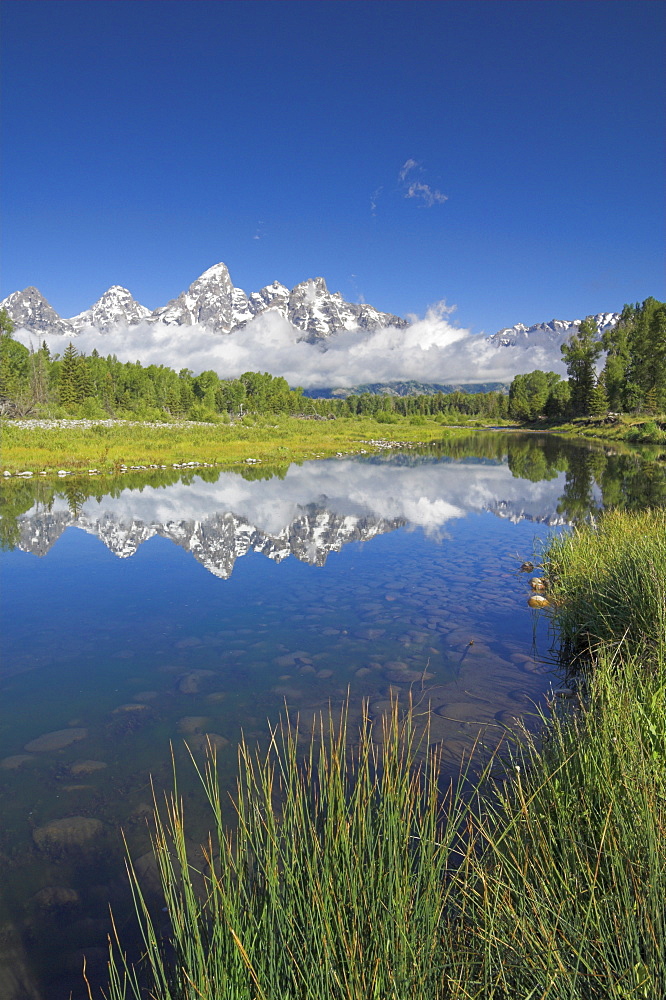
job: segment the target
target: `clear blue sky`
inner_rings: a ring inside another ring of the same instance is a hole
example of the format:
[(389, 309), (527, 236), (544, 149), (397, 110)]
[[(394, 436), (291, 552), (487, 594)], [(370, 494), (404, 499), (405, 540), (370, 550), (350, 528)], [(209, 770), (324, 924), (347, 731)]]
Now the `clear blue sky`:
[(421, 314), (438, 299), (457, 304), (456, 323), (488, 333), (516, 322), (574, 318), (664, 293), (664, 4), (659, 0), (530, 0), (445, 2), (337, 0), (228, 1), (124, 0), (87, 2), (7, 0), (3, 5), (3, 238), (1, 295), (35, 284), (64, 317), (86, 309), (111, 283), (123, 284), (150, 309), (165, 303), (214, 262), (226, 261), (235, 284), (251, 292), (277, 279), (289, 286), (319, 274), (351, 301), (363, 299), (386, 311)]

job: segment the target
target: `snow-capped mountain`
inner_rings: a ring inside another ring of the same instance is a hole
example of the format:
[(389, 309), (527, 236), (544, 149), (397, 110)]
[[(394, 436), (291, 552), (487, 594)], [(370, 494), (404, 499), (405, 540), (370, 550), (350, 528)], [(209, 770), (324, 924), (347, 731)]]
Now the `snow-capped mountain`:
[(136, 301), (127, 289), (117, 284), (109, 288), (91, 308), (73, 317), (68, 321), (77, 333), (86, 328), (92, 327), (102, 333), (107, 333), (118, 326), (132, 326), (148, 318), (151, 314), (150, 310)]
[[(501, 330), (487, 338), (488, 342), (498, 347), (506, 347), (525, 346), (538, 338), (542, 338), (556, 345), (564, 342), (580, 325), (581, 319), (566, 321), (554, 319), (549, 322), (536, 324), (528, 327), (521, 323)], [(614, 327), (620, 319), (620, 313), (600, 313), (593, 317), (597, 325), (600, 335), (610, 328)]]
[(275, 310), (302, 334), (301, 339), (311, 342), (321, 341), (340, 331), (366, 330), (390, 326), (407, 327), (407, 321), (391, 314), (381, 312), (369, 305), (349, 303), (338, 292), (330, 293), (322, 276), (300, 283), (291, 291), (277, 281), (248, 296), (244, 290), (234, 286), (225, 263), (218, 263), (206, 271), (178, 296), (152, 312), (135, 300), (127, 289), (114, 285), (90, 308), (68, 320), (62, 319), (35, 287), (12, 294), (0, 304), (6, 310), (16, 326), (37, 334), (54, 333), (71, 337), (88, 328), (105, 334), (117, 327), (131, 327), (141, 322), (161, 323), (167, 326), (186, 327), (198, 324), (217, 334), (227, 334), (241, 329), (255, 317), (269, 310)]
[(153, 312), (150, 318), (150, 322), (160, 322), (166, 325), (190, 326), (196, 324), (204, 326), (216, 333), (229, 333), (252, 317), (247, 296), (242, 290), (234, 288), (226, 265), (219, 263), (206, 271), (189, 286), (188, 290)]
[(15, 291), (0, 303), (0, 308), (5, 309), (17, 329), (24, 328), (35, 334), (60, 334), (64, 336), (75, 336), (75, 329), (68, 320), (63, 320), (35, 287), (30, 286), (22, 291)]

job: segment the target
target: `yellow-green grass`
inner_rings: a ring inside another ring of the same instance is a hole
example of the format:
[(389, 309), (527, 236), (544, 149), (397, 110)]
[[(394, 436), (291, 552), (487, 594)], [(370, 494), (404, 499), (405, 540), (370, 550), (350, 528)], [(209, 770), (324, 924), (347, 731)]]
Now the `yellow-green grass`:
[(2, 426), (2, 469), (10, 471), (54, 472), (60, 469), (79, 471), (95, 468), (100, 472), (112, 472), (122, 466), (181, 463), (190, 461), (205, 462), (223, 466), (232, 466), (253, 458), (263, 462), (281, 463), (373, 449), (372, 440), (415, 443), (440, 439), (451, 432), (435, 419), (402, 419), (397, 423), (385, 424), (366, 418), (340, 418), (333, 420), (304, 420), (291, 417), (244, 419), (233, 424), (173, 424), (155, 425), (136, 423), (97, 424), (87, 427), (23, 428), (5, 420)]

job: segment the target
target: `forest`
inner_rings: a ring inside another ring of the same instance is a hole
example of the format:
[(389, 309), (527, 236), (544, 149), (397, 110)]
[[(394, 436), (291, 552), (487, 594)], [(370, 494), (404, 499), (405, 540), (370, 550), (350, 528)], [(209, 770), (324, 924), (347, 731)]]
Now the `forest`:
[(110, 417), (152, 420), (183, 419), (202, 421), (228, 419), (246, 414), (283, 414), (328, 417), (359, 415), (372, 416), (383, 422), (398, 420), (400, 416), (448, 414), (452, 419), (465, 414), (498, 420), (508, 415), (508, 398), (501, 392), (477, 393), (452, 392), (400, 397), (365, 393), (341, 399), (315, 399), (304, 396), (301, 388), (292, 389), (284, 378), (258, 372), (246, 372), (237, 378), (226, 378), (209, 369), (197, 374), (186, 368), (177, 371), (163, 365), (143, 365), (139, 362), (121, 362), (114, 355), (102, 356), (95, 349), (88, 357), (69, 342), (62, 353), (52, 355), (46, 343), (32, 351), (13, 339), (11, 323), (6, 315), (0, 318), (2, 333), (0, 340), (0, 414), (10, 417), (34, 417), (103, 419)]
[[(660, 414), (666, 412), (666, 304), (650, 297), (643, 302), (624, 306), (619, 323), (599, 337), (594, 320), (589, 316), (561, 348), (568, 378), (539, 370), (515, 376), (507, 394), (500, 391), (472, 393), (459, 391), (401, 396), (366, 392), (341, 399), (311, 398), (279, 376), (249, 371), (234, 379), (209, 370), (196, 374), (186, 368), (176, 371), (166, 366), (119, 361), (115, 355), (102, 356), (96, 349), (86, 356), (69, 341), (62, 353), (52, 354), (44, 341), (38, 350), (30, 350), (12, 338), (12, 323), (6, 313), (0, 313), (0, 412), (3, 416), (101, 419), (110, 417), (155, 420), (227, 421), (250, 413), (296, 415), (316, 417), (368, 416), (384, 423), (396, 422), (403, 416), (439, 416), (445, 423), (472, 416), (497, 422), (506, 418), (526, 423), (542, 420), (554, 422), (613, 412)], [(599, 372), (599, 360), (605, 353), (605, 364)]]
[[(556, 420), (599, 415), (609, 412), (642, 413), (653, 415), (666, 412), (666, 304), (649, 297), (641, 304), (625, 305), (618, 324), (605, 332), (599, 340), (595, 321), (589, 316), (561, 347), (569, 379), (563, 381), (556, 373), (537, 370), (514, 378), (509, 391), (509, 415), (515, 419), (529, 422), (544, 417)], [(605, 351), (605, 365), (597, 374), (598, 361)]]

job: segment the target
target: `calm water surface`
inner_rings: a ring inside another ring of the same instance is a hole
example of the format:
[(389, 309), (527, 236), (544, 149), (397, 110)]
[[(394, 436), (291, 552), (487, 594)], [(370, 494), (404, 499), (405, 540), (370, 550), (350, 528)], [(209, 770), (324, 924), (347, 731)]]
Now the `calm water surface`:
[(0, 1000), (85, 998), (80, 966), (85, 953), (91, 982), (104, 983), (109, 902), (131, 941), (131, 916), (122, 864), (121, 826), (148, 887), (155, 883), (146, 818), (151, 812), (151, 776), (158, 790), (170, 787), (173, 746), (194, 840), (205, 832), (205, 819), (183, 741), (199, 755), (208, 733), (217, 746), (222, 776), (232, 789), (238, 740), (262, 741), (284, 707), (305, 726), (349, 695), (353, 718), (366, 698), (373, 716), (382, 714), (392, 689), (432, 704), (434, 740), (443, 741), (452, 773), (482, 728), (489, 744), (519, 715), (533, 716), (557, 678), (549, 661), (548, 623), (527, 609), (528, 577), (518, 571), (552, 532), (610, 502), (633, 506), (664, 501), (664, 468), (649, 454), (622, 453), (532, 436), (481, 434), (415, 451), (316, 462), (244, 473), (166, 473), (157, 478), (3, 484), (3, 657), (0, 672), (0, 866)]

